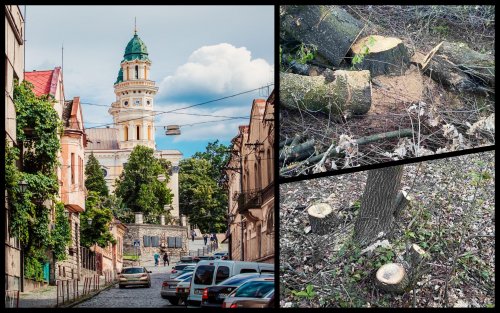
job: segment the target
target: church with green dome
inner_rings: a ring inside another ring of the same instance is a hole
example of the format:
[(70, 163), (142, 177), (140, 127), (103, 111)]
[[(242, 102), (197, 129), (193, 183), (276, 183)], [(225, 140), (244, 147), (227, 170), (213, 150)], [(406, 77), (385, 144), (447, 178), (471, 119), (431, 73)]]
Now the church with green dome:
[(128, 158), (133, 148), (140, 145), (155, 149), (155, 155), (159, 158), (166, 159), (172, 163), (173, 167), (170, 179), (167, 184), (174, 194), (171, 214), (179, 223), (178, 164), (183, 154), (177, 150), (156, 150), (154, 116), (154, 98), (158, 91), (155, 81), (151, 80), (150, 70), (152, 64), (146, 45), (135, 30), (134, 35), (126, 45), (123, 58), (119, 64), (120, 68), (114, 86), (114, 91), (116, 98), (107, 112), (113, 116), (114, 128), (102, 128), (86, 129), (87, 135), (91, 140), (86, 150), (86, 155), (93, 153), (102, 166), (109, 190), (114, 190), (115, 179), (119, 177)]

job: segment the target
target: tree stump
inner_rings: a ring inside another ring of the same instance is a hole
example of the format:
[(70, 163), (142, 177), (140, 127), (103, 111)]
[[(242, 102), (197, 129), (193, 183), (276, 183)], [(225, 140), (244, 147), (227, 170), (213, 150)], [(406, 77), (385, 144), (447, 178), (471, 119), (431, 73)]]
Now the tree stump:
[(287, 5), (282, 7), (282, 13), (280, 17), (281, 29), (288, 36), (305, 44), (311, 44), (316, 46), (318, 53), (334, 65), (339, 67), (339, 65), (348, 52), (350, 47), (362, 30), (363, 24), (352, 16), (344, 9), (338, 6), (310, 5)]
[(324, 76), (304, 76), (288, 73), (280, 73), (280, 104), (289, 108), (306, 110), (316, 112), (321, 112), (335, 116), (341, 116), (347, 113), (357, 115), (365, 114), (370, 108), (371, 104), (371, 80), (369, 71), (352, 71), (338, 70), (333, 73), (333, 81), (327, 83)]
[(409, 279), (405, 269), (402, 264), (396, 263), (389, 263), (384, 265), (379, 268), (376, 274), (376, 283), (379, 288), (388, 292), (399, 293), (404, 293), (405, 289), (409, 283)]
[(311, 231), (319, 235), (324, 235), (330, 232), (332, 227), (338, 224), (340, 222), (335, 215), (334, 211), (330, 205), (325, 203), (319, 203), (310, 206), (307, 210), (311, 227)]
[(392, 37), (385, 37), (377, 35), (372, 35), (360, 39), (352, 46), (351, 51), (353, 56), (357, 55), (362, 58), (362, 62), (352, 65), (357, 69), (369, 70), (372, 77), (380, 75), (386, 75), (390, 74), (403, 75), (410, 65), (410, 58), (407, 50), (404, 44), (400, 39)]
[(412, 267), (414, 268), (418, 267), (422, 260), (425, 255), (425, 251), (419, 246), (417, 244), (413, 244), (410, 249), (409, 253), (409, 257), (411, 264)]
[(452, 43), (444, 41), (435, 47), (428, 53), (420, 64), (422, 71), (436, 81), (441, 83), (448, 88), (460, 92), (482, 92), (486, 90), (483, 86), (494, 87), (495, 76), (494, 72), (495, 68), (494, 60), (494, 56), (490, 55), (482, 54), (471, 49), (465, 43)]

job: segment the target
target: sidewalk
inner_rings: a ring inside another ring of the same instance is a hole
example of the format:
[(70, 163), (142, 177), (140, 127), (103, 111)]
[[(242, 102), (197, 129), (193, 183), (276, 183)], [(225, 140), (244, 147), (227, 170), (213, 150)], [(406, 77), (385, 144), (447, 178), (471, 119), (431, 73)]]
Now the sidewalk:
[[(57, 286), (49, 286), (37, 289), (33, 291), (27, 292), (21, 292), (19, 298), (19, 308), (44, 308), (57, 307)], [(105, 284), (104, 276), (100, 276), (99, 285), (99, 289), (96, 291), (92, 291), (88, 294), (83, 297), (81, 296), (83, 292), (84, 284), (84, 279), (82, 278), (79, 282), (78, 287), (78, 291), (79, 297), (74, 301), (80, 300), (84, 298), (90, 297), (110, 286), (110, 284)], [(71, 292), (70, 297), (71, 300), (61, 304), (62, 298), (60, 295), (59, 302), (59, 307), (64, 307), (68, 305), (73, 302), (73, 295)]]

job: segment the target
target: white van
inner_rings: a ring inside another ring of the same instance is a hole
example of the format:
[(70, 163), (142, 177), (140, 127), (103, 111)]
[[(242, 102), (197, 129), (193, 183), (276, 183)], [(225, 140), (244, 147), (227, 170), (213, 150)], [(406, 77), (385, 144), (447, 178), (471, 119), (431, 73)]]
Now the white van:
[(271, 263), (250, 262), (240, 261), (222, 260), (218, 259), (216, 260), (203, 260), (198, 263), (193, 273), (194, 273), (191, 282), (189, 294), (187, 301), (189, 306), (199, 306), (201, 303), (203, 290), (207, 287), (215, 285), (224, 280), (237, 274), (246, 273), (275, 273), (275, 265)]

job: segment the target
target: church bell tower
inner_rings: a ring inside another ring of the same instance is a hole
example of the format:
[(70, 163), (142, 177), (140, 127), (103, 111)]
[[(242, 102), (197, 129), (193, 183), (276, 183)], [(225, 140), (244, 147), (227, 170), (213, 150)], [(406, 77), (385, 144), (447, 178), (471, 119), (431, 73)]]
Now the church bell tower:
[(147, 47), (137, 34), (135, 29), (133, 38), (127, 44), (116, 82), (114, 84), (114, 91), (116, 95), (116, 101), (112, 105), (108, 112), (113, 116), (115, 127), (118, 131), (118, 137), (119, 149), (132, 149), (138, 145), (143, 145), (155, 149), (154, 112), (154, 97), (158, 90), (154, 81), (150, 80), (150, 67), (152, 63), (148, 56)]

